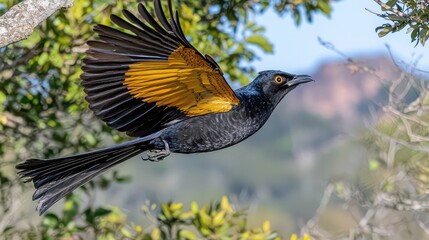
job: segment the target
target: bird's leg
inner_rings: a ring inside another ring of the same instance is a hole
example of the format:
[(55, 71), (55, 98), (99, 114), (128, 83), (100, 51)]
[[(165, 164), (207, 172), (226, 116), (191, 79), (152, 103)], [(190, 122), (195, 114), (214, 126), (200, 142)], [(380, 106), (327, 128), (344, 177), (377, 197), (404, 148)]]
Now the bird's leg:
[(142, 157), (142, 160), (147, 161), (158, 162), (162, 160), (166, 157), (170, 155), (170, 151), (168, 143), (164, 140), (162, 140), (164, 144), (164, 149), (161, 150), (155, 149), (148, 150), (147, 154), (147, 158)]

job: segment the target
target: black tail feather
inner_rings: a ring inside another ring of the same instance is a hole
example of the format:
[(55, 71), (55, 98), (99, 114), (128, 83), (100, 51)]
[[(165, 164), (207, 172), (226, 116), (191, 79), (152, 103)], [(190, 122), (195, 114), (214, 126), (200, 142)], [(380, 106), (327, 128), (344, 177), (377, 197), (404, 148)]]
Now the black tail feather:
[(54, 204), (69, 193), (109, 168), (122, 162), (148, 149), (147, 142), (152, 139), (139, 139), (104, 149), (91, 152), (64, 157), (46, 160), (36, 159), (30, 159), (16, 166), (20, 171), (17, 173), (24, 178), (29, 178), (29, 181), (33, 181), (36, 190), (33, 195), (33, 200), (39, 200), (38, 210), (40, 215), (42, 214)]

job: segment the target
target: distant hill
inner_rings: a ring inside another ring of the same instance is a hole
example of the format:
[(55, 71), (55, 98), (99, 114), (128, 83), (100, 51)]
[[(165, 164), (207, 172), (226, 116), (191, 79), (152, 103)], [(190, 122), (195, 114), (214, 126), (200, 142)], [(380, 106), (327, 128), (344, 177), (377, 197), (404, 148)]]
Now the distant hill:
[(400, 74), (397, 68), (389, 58), (385, 56), (376, 56), (374, 57), (363, 57), (354, 59), (357, 63), (362, 63), (362, 66), (367, 66), (371, 73), (360, 70), (358, 67), (344, 61), (327, 63), (322, 65), (313, 76), (316, 82), (300, 87), (293, 92), (293, 96), (289, 97), (287, 101), (288, 108), (298, 110), (304, 110), (327, 119), (337, 117), (350, 123), (356, 123), (362, 117), (362, 113), (367, 113), (368, 108), (368, 104), (380, 104), (387, 94), (386, 83)]

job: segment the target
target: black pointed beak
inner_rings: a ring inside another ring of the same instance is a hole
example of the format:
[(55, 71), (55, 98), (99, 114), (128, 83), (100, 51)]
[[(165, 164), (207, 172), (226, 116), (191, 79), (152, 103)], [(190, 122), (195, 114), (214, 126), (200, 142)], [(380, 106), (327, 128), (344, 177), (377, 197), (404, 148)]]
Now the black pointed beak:
[(296, 75), (292, 80), (288, 81), (287, 81), (285, 85), (288, 87), (291, 87), (299, 85), (305, 83), (314, 81), (311, 76), (307, 75)]

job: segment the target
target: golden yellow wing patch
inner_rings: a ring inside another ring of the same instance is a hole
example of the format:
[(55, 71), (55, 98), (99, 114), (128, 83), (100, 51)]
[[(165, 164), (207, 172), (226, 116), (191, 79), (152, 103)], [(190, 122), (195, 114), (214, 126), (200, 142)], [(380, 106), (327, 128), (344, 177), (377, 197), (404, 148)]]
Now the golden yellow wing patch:
[(145, 102), (154, 103), (158, 106), (171, 107), (175, 107), (184, 112), (188, 117), (197, 116), (210, 113), (225, 112), (229, 111), (233, 105), (237, 105), (239, 101), (232, 90), (218, 70), (214, 69), (207, 60), (200, 55), (193, 49), (184, 47), (182, 45), (171, 53), (167, 61), (163, 61), (141, 62), (129, 65), (129, 69), (125, 74), (124, 84), (135, 98), (141, 99)]

